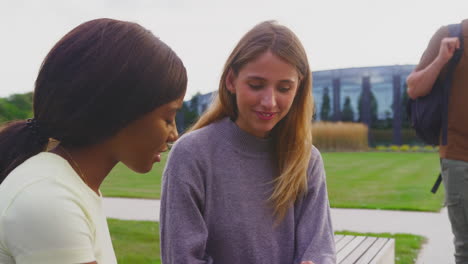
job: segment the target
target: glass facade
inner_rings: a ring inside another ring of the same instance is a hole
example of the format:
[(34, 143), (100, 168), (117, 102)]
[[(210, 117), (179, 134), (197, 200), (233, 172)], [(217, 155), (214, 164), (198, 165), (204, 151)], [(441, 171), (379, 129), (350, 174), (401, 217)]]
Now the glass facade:
[[(312, 91), (314, 98), (315, 115), (314, 120), (321, 121), (324, 95), (328, 93), (329, 101), (327, 108), (322, 115), (331, 121), (352, 121), (363, 122), (369, 126), (369, 145), (386, 144), (408, 144), (419, 143), (406, 117), (405, 100), (408, 98), (406, 94), (406, 78), (414, 69), (416, 65), (396, 65), (392, 66), (383, 66), (337, 69), (312, 72), (313, 86)], [(186, 101), (188, 108), (200, 115), (209, 107), (217, 92), (213, 92), (198, 96), (197, 100)], [(179, 113), (177, 117), (178, 128), (183, 131), (187, 125), (183, 113)], [(362, 113), (359, 113), (359, 103), (362, 99)], [(346, 98), (349, 98), (349, 106), (345, 107)], [(191, 105), (192, 101), (197, 105)]]
[(406, 86), (405, 81), (407, 77), (414, 69), (415, 65), (396, 65), (394, 66), (381, 66), (356, 68), (338, 69), (313, 72), (313, 92), (316, 110), (316, 120), (320, 120), (320, 112), (323, 106), (323, 95), (328, 91), (331, 104), (330, 105), (332, 116), (332, 120), (339, 120), (339, 118), (333, 118), (343, 110), (345, 98), (349, 96), (354, 114), (355, 122), (359, 117), (359, 98), (363, 89), (363, 80), (367, 77), (369, 78), (370, 90), (376, 99), (377, 107), (377, 119), (393, 118), (394, 84), (394, 77), (399, 76), (396, 80), (399, 80), (400, 97), (406, 90)]
[[(359, 99), (363, 90), (363, 81), (368, 78), (371, 93), (375, 97), (376, 105), (376, 118), (379, 120), (393, 118), (394, 114), (393, 101), (394, 103), (394, 88), (400, 88), (400, 103), (406, 90), (406, 79), (416, 65), (396, 65), (392, 66), (379, 66), (371, 67), (351, 68), (316, 71), (312, 73), (313, 81), (313, 93), (316, 113), (315, 120), (321, 120), (320, 114), (323, 106), (323, 97), (324, 93), (328, 93), (330, 101), (330, 120), (338, 121), (341, 120), (341, 113), (344, 108), (345, 99), (349, 96), (354, 116), (354, 121), (359, 121)], [(204, 95), (199, 95), (198, 106), (195, 106), (199, 115), (205, 111), (211, 102), (216, 92), (212, 92)], [(399, 82), (399, 87), (395, 87), (394, 81), (395, 77)], [(401, 112), (405, 111), (401, 102), (398, 107)]]

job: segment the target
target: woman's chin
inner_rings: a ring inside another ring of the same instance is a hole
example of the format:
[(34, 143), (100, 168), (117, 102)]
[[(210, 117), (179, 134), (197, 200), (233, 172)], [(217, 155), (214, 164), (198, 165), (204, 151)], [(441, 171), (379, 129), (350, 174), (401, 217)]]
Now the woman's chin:
[(153, 162), (146, 164), (141, 164), (134, 166), (126, 166), (129, 168), (133, 171), (137, 173), (144, 174), (145, 174), (151, 171), (153, 167)]

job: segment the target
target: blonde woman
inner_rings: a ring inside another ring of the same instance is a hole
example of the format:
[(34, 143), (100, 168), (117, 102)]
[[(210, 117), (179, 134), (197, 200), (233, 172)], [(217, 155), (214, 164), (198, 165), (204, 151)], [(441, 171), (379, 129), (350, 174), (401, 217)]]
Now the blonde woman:
[(326, 264), (335, 262), (335, 251), (323, 163), (319, 151), (312, 146), (311, 122), (312, 114), (311, 74), (304, 48), (294, 33), (286, 27), (270, 21), (258, 24), (241, 39), (226, 62), (220, 82), (218, 93), (214, 103), (192, 128), (173, 147), (164, 173), (161, 212), (161, 250), (163, 263), (213, 263), (220, 264), (243, 263), (266, 263), (270, 264), (305, 263)]

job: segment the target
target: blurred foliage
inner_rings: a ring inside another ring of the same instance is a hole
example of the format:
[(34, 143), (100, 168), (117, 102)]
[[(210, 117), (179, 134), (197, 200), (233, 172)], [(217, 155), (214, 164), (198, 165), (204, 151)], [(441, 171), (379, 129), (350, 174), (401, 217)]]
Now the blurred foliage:
[(322, 104), (321, 108), (320, 117), (321, 121), (329, 121), (331, 118), (331, 109), (330, 100), (329, 91), (328, 87), (325, 87), (324, 90), (322, 100)]
[(396, 145), (388, 145), (390, 146), (383, 145), (379, 145), (374, 148), (376, 151), (391, 152), (438, 152), (438, 150), (439, 150), (437, 146), (432, 146), (428, 145), (422, 146), (416, 145), (412, 146), (405, 144), (400, 146)]
[[(394, 133), (392, 128), (384, 129), (373, 129), (373, 127), (370, 131), (372, 141), (370, 142), (371, 146), (384, 145), (389, 145), (393, 143), (393, 133)], [(413, 145), (422, 145), (424, 144), (417, 136), (413, 128), (401, 128), (401, 134), (402, 144)]]
[(4, 98), (0, 98), (0, 123), (2, 123), (13, 120), (27, 119), (33, 116), (32, 107), (32, 102), (33, 96), (32, 91), (28, 93), (20, 94), (14, 94), (8, 97)]
[[(378, 116), (378, 102), (373, 92), (371, 90), (370, 92), (370, 99), (369, 97), (370, 109), (371, 127), (379, 126), (378, 125), (379, 121)], [(358, 122), (362, 122), (363, 118), (363, 114), (362, 97), (362, 91), (358, 99), (358, 113), (359, 119), (358, 117)]]
[(349, 96), (348, 95), (345, 99), (345, 100), (342, 113), (342, 121), (345, 122), (353, 122), (354, 120), (354, 112), (351, 104), (351, 100)]

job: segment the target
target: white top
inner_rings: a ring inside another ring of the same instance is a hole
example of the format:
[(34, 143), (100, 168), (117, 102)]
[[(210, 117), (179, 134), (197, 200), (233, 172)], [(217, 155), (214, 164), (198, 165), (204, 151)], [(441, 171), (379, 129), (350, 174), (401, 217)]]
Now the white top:
[(83, 263), (95, 261), (100, 264), (110, 264), (117, 263), (110, 236), (105, 215), (102, 208), (102, 197), (98, 195), (86, 185), (65, 159), (53, 153), (43, 152), (30, 158), (11, 172), (0, 186), (0, 264), (27, 263), (39, 264), (44, 263), (50, 264)]

